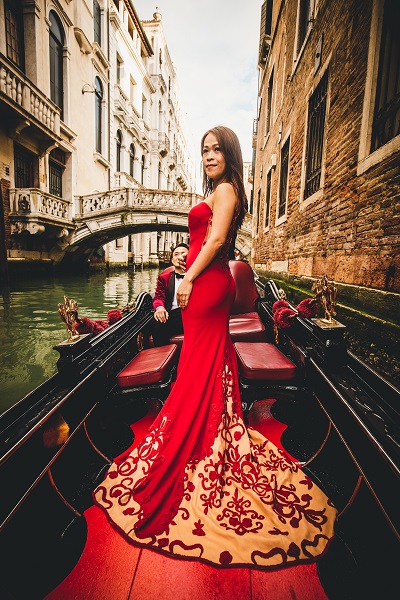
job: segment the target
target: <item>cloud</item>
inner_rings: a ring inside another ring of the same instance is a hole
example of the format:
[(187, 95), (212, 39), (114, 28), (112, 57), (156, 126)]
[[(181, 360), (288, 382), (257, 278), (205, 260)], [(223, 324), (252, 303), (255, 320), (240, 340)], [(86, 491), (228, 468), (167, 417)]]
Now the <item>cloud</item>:
[(186, 114), (185, 133), (194, 154), (193, 158), (196, 164), (200, 161), (199, 145), (202, 134), (209, 128), (217, 124), (223, 124), (231, 128), (237, 133), (241, 143), (244, 161), (252, 161), (252, 123), (256, 116), (258, 79), (257, 66), (260, 15), (262, 0), (169, 0), (155, 0), (154, 4), (146, 0), (134, 0), (135, 9), (142, 20), (152, 19), (156, 4), (161, 14), (167, 45), (176, 70), (182, 110)]

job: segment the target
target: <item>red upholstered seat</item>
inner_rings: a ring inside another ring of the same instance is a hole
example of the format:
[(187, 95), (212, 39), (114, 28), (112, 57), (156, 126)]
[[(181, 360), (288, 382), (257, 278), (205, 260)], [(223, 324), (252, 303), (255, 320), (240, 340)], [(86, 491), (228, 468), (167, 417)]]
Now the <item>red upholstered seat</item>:
[(170, 337), (169, 342), (172, 344), (176, 344), (180, 349), (181, 347), (183, 342), (184, 336), (183, 334), (180, 334)]
[(238, 358), (238, 364), (240, 373), (243, 378), (247, 380), (258, 380), (278, 382), (288, 382), (294, 379), (296, 374), (296, 366), (271, 343), (261, 342), (255, 345), (251, 343), (241, 342), (234, 343), (234, 345)]
[(178, 348), (176, 344), (170, 344), (165, 346), (151, 348), (140, 351), (126, 367), (118, 374), (117, 379), (118, 385), (122, 388), (127, 388), (159, 383), (166, 381), (171, 374), (171, 370), (177, 362), (178, 356)]
[(265, 327), (260, 318), (257, 312), (248, 312), (250, 313), (232, 315), (229, 320), (229, 331), (233, 342), (262, 342), (266, 340), (266, 334)]

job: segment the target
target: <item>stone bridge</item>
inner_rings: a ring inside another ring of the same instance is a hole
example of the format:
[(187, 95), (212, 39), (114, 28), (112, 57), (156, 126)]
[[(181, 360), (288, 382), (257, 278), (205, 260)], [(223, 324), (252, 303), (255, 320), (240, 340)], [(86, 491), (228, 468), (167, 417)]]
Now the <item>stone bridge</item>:
[[(88, 257), (101, 246), (113, 240), (131, 234), (148, 231), (179, 231), (186, 232), (188, 228), (188, 211), (201, 200), (201, 196), (192, 193), (130, 188), (120, 188), (111, 191), (76, 197), (73, 206), (65, 200), (51, 196), (39, 190), (11, 190), (10, 200), (12, 231), (15, 234), (26, 232), (33, 234), (45, 235), (47, 230), (52, 232), (53, 246), (48, 256), (56, 264), (61, 262), (64, 258), (73, 262), (80, 262)], [(252, 216), (248, 214), (237, 236), (236, 247), (245, 257), (250, 257), (252, 226)]]

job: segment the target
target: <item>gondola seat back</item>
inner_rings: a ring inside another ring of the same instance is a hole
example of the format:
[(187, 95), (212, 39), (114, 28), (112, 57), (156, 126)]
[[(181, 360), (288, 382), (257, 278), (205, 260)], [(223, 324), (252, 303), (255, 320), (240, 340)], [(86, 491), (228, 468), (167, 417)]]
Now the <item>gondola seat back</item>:
[(170, 378), (172, 370), (177, 365), (178, 355), (178, 346), (175, 344), (169, 344), (165, 346), (148, 348), (139, 352), (127, 366), (118, 374), (117, 379), (118, 386), (123, 389), (149, 385), (160, 384), (166, 381)]
[(250, 265), (244, 261), (236, 260), (231, 260), (229, 263), (231, 273), (235, 281), (236, 289), (235, 299), (231, 310), (229, 322), (229, 331), (233, 342), (263, 342), (267, 340), (267, 336), (264, 325), (257, 311), (257, 304), (260, 299), (254, 280), (254, 273)]
[(236, 293), (234, 302), (230, 312), (231, 315), (235, 315), (255, 312), (256, 310), (257, 303), (260, 299), (254, 280), (254, 272), (249, 264), (240, 260), (229, 260), (229, 267), (236, 286)]

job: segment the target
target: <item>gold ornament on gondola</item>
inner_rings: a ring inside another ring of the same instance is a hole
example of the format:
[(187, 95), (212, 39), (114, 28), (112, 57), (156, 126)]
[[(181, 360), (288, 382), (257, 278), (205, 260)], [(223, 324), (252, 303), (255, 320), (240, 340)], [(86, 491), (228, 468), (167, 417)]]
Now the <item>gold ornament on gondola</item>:
[(75, 324), (78, 318), (78, 305), (75, 301), (64, 296), (64, 304), (58, 303), (58, 311), (62, 319), (66, 325), (68, 333), (68, 342), (73, 342), (79, 339), (80, 335), (76, 329)]
[(321, 279), (317, 281), (313, 284), (312, 289), (315, 293), (315, 297), (319, 302), (324, 311), (324, 317), (319, 320), (323, 323), (333, 325), (337, 323), (333, 317), (336, 315), (335, 309), (337, 292), (334, 282), (328, 280), (328, 276), (324, 275)]

